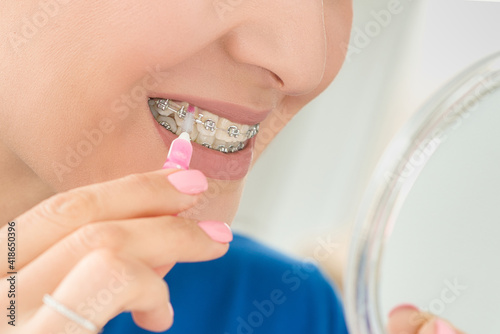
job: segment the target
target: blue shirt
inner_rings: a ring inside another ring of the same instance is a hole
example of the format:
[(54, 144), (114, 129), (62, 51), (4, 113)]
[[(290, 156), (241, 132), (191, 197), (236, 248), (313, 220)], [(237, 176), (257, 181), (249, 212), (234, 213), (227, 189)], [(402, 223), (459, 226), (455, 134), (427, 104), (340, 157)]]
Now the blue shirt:
[[(235, 235), (227, 254), (219, 259), (207, 262), (177, 264), (165, 277), (170, 289), (171, 302), (175, 311), (174, 326), (165, 333), (174, 334), (346, 334), (347, 332), (341, 304), (335, 289), (315, 265), (290, 258), (246, 237)], [(135, 334), (152, 333), (136, 326), (129, 313), (122, 313), (105, 325), (104, 334)]]

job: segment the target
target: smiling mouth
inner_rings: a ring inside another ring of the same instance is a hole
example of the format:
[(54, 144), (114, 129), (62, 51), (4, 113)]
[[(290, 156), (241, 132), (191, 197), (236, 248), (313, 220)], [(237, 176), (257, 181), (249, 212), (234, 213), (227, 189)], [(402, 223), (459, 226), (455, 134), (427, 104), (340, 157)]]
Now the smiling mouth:
[[(236, 123), (195, 106), (191, 105), (194, 109), (194, 122), (190, 136), (191, 140), (207, 148), (224, 153), (235, 153), (245, 148), (249, 140), (258, 134), (259, 128), (259, 124), (251, 125), (244, 125)], [(180, 135), (187, 112), (190, 103), (180, 101), (156, 98), (151, 98), (148, 102), (150, 110), (158, 123), (166, 129), (175, 134)]]

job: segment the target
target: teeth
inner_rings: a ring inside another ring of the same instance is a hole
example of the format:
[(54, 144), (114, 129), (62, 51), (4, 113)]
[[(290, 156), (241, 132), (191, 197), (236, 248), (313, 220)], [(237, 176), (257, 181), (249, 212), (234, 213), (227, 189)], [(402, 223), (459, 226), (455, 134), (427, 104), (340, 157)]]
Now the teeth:
[(193, 125), (192, 130), (190, 134), (191, 140), (194, 141), (198, 138), (199, 133), (198, 129), (194, 126)]
[(174, 133), (176, 133), (178, 129), (178, 127), (174, 119), (170, 117), (160, 115), (156, 118), (158, 122), (159, 123), (163, 126), (168, 130)]
[(226, 144), (223, 140), (215, 139), (212, 148), (219, 151), (224, 153), (228, 153), (229, 152), (228, 147), (230, 144), (228, 143), (227, 147)]
[(154, 104), (152, 105), (152, 109), (157, 113), (161, 115), (166, 116), (170, 115), (172, 112), (167, 107), (167, 101), (165, 100), (157, 100), (155, 104), (154, 100), (153, 99)]
[[(201, 121), (196, 126), (200, 134), (202, 134), (206, 136), (214, 136), (219, 118), (218, 116), (211, 113), (207, 111), (201, 111), (203, 112), (199, 112), (198, 117), (196, 117), (196, 118)], [(201, 118), (200, 115), (204, 115)]]
[(248, 132), (249, 126), (247, 125), (242, 125), (235, 123), (223, 118), (218, 120), (217, 129), (215, 136), (216, 138), (227, 142), (236, 142), (241, 141), (246, 139), (246, 133)]
[[(186, 114), (187, 106), (188, 108), (188, 103), (182, 102), (184, 103), (180, 103), (177, 109), (179, 112), (174, 114), (174, 117), (176, 122), (179, 127), (179, 128), (183, 126), (184, 120)], [(182, 116), (182, 117), (180, 116), (181, 114)]]
[[(225, 153), (233, 153), (243, 149), (246, 146), (247, 140), (256, 135), (259, 129), (259, 124), (253, 125), (252, 126), (235, 123), (204, 110), (194, 107), (195, 123), (190, 134), (191, 140), (206, 147)], [(186, 102), (181, 102), (163, 99), (150, 99), (148, 103), (151, 111), (158, 123), (170, 131), (177, 135), (181, 134), (187, 110), (190, 105)]]
[[(192, 132), (191, 130), (190, 135), (191, 141), (196, 141), (197, 138), (199, 134), (198, 129), (195, 127), (193, 127)], [(175, 131), (176, 136), (177, 135), (180, 135), (183, 131), (182, 126), (178, 124), (177, 131)]]
[(255, 124), (257, 125), (250, 126), (248, 131), (247, 132), (246, 136), (247, 138), (251, 138), (255, 136), (259, 131), (260, 126), (259, 124)]
[(157, 113), (163, 116), (168, 116), (172, 114), (173, 112), (168, 109), (164, 110), (157, 108), (156, 107), (156, 111), (159, 112)]
[(199, 133), (195, 141), (200, 144), (205, 146), (210, 145), (210, 148), (212, 148), (215, 138), (213, 135), (207, 136), (203, 134)]
[[(181, 107), (177, 102), (170, 100), (168, 100), (168, 103), (169, 104), (163, 103), (166, 105), (166, 109), (167, 109), (171, 112), (175, 112), (181, 109)], [(167, 100), (165, 100), (163, 101), (167, 101)]]

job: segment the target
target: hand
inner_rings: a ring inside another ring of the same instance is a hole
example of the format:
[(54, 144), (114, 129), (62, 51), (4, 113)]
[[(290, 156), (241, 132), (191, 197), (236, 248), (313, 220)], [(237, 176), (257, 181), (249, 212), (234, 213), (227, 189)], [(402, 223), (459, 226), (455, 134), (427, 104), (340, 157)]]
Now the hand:
[(390, 313), (387, 328), (389, 334), (465, 334), (465, 333), (455, 328), (449, 323), (431, 314), (421, 311), (413, 305), (407, 304), (403, 304), (393, 309)]
[[(54, 299), (101, 328), (111, 319), (125, 310), (130, 310), (137, 325), (151, 331), (164, 331), (171, 326), (173, 318), (168, 289), (162, 277), (178, 262), (191, 262), (211, 260), (220, 257), (227, 251), (232, 235), (228, 226), (220, 222), (199, 222), (175, 216), (179, 213), (194, 206), (200, 194), (207, 189), (207, 180), (200, 171), (181, 171), (169, 169), (145, 174), (132, 175), (118, 180), (83, 187), (55, 195), (15, 219), (15, 224), (7, 224), (0, 229), (1, 270), (0, 293), (1, 308), (6, 312), (13, 299), (8, 297), (10, 287), (7, 272), (16, 271), (15, 303), (16, 327), (8, 325), (9, 318), (4, 315), (0, 325), (0, 333), (91, 333), (41, 302), (45, 294), (50, 294)], [(15, 269), (9, 268), (7, 249), (15, 245)], [(12, 241), (13, 229), (15, 234), (15, 244), (7, 244)]]

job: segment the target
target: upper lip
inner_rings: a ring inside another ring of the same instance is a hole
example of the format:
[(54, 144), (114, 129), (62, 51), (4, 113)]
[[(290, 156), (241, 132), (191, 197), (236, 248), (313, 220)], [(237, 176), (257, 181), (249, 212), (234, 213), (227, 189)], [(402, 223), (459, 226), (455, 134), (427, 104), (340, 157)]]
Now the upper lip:
[(159, 93), (151, 98), (171, 99), (172, 100), (186, 102), (209, 112), (211, 112), (232, 122), (244, 125), (252, 125), (260, 123), (266, 118), (271, 111), (271, 109), (263, 110), (258, 110), (245, 106), (229, 102), (217, 100), (213, 100), (201, 97), (174, 94), (168, 95)]

